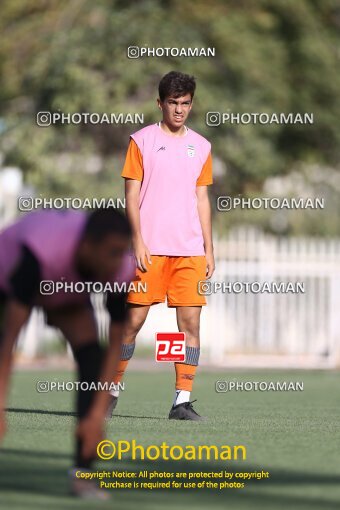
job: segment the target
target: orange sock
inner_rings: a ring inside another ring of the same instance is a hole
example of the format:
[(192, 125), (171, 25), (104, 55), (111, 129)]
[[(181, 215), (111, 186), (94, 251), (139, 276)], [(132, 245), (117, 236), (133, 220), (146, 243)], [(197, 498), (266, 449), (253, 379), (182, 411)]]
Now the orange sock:
[(193, 382), (196, 372), (197, 366), (185, 364), (186, 363), (175, 363), (176, 377), (176, 390), (183, 390), (191, 392), (192, 390)]
[(129, 360), (120, 360), (116, 370), (114, 374), (113, 381), (114, 384), (116, 385), (121, 382), (128, 364)]
[(131, 343), (123, 343), (121, 346), (121, 358), (119, 362), (116, 370), (113, 377), (113, 383), (116, 385), (121, 382), (127, 367), (129, 361), (132, 357), (134, 352), (135, 347), (135, 343)]

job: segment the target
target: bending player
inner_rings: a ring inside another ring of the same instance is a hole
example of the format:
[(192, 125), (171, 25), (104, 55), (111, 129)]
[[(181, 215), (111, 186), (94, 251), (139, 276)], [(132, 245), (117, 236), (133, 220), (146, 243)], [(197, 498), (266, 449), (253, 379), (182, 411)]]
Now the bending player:
[[(120, 381), (134, 352), (136, 337), (146, 318), (151, 305), (167, 300), (168, 306), (176, 308), (178, 330), (186, 334), (186, 363), (176, 363), (176, 388), (174, 400), (169, 415), (169, 419), (186, 420), (199, 420), (200, 416), (195, 411), (189, 399), (200, 355), (200, 343), (199, 330), (201, 309), (206, 303), (205, 298), (198, 291), (198, 282), (212, 276), (214, 269), (214, 259), (211, 226), (211, 213), (207, 187), (212, 183), (212, 169), (211, 144), (199, 134), (186, 127), (185, 123), (192, 108), (196, 83), (194, 78), (178, 72), (170, 72), (160, 80), (158, 105), (162, 113), (162, 121), (148, 126), (131, 135), (125, 163), (122, 175), (125, 179), (127, 212), (132, 228), (134, 254), (138, 265), (136, 279), (147, 283), (147, 293), (129, 293), (126, 326), (124, 332), (121, 361), (114, 376), (115, 384)], [(111, 411), (116, 407), (119, 392), (112, 392)]]
[[(0, 440), (5, 432), (5, 406), (12, 359), (13, 346), (21, 329), (28, 319), (33, 306), (41, 306), (46, 313), (48, 323), (60, 329), (70, 344), (78, 367), (79, 381), (89, 382), (112, 382), (112, 374), (118, 361), (121, 346), (126, 296), (114, 293), (107, 295), (107, 307), (111, 317), (109, 349), (104, 357), (99, 343), (94, 315), (88, 292), (76, 293), (66, 292), (44, 295), (40, 293), (40, 281), (45, 280), (53, 283), (59, 281), (70, 282), (129, 282), (134, 275), (135, 265), (131, 257), (126, 255), (131, 237), (130, 227), (126, 218), (115, 210), (106, 209), (93, 212), (89, 215), (82, 212), (68, 211), (40, 211), (28, 214), (0, 234), (0, 313), (4, 320), (0, 327), (0, 413)], [(103, 434), (103, 425), (109, 402), (109, 395), (106, 391), (95, 392), (78, 390), (77, 399), (78, 424), (76, 438), (75, 469), (89, 469), (95, 455), (96, 447)], [(75, 494), (84, 497), (106, 497), (93, 482), (77, 479), (73, 471), (72, 476), (72, 489)]]

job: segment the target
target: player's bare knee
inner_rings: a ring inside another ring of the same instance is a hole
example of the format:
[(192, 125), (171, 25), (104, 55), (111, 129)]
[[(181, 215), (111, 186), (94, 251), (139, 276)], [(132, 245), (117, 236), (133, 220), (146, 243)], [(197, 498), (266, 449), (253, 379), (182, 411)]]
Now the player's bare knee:
[(128, 309), (127, 317), (124, 328), (124, 343), (130, 343), (134, 342), (138, 333), (142, 327), (147, 317), (149, 307), (132, 307)]
[(129, 318), (126, 323), (124, 329), (124, 343), (130, 343), (134, 342), (138, 333), (142, 327), (145, 321), (145, 318), (133, 317), (135, 318)]
[(198, 347), (200, 343), (199, 336), (199, 326), (195, 324), (185, 324), (181, 326), (181, 331), (185, 333), (186, 339), (186, 345), (189, 346)]

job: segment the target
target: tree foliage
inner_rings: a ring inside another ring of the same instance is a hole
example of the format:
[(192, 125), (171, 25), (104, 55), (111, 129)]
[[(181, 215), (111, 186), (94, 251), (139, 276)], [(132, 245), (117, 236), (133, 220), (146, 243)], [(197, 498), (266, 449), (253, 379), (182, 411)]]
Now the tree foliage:
[[(153, 0), (131, 1), (107, 0), (3, 0), (1, 6), (0, 84), (1, 148), (6, 164), (17, 165), (25, 171), (27, 181), (35, 185), (39, 192), (55, 195), (62, 193), (106, 195), (123, 192), (119, 176), (129, 134), (142, 126), (127, 125), (57, 125), (44, 128), (36, 126), (35, 115), (40, 111), (83, 112), (131, 112), (144, 113), (146, 124), (160, 119), (156, 103), (158, 80), (169, 70), (179, 70), (197, 77), (197, 92), (190, 125), (212, 141), (214, 154), (223, 165), (224, 171), (216, 179), (214, 193), (242, 194), (261, 193), (265, 179), (286, 174), (301, 166), (316, 165), (336, 168), (339, 162), (340, 122), (339, 100), (340, 76), (338, 71), (339, 55), (339, 9), (336, 0), (218, 0), (187, 2), (180, 0)], [(308, 112), (314, 114), (314, 125), (245, 125), (231, 124), (210, 128), (204, 123), (207, 111), (238, 112)], [(128, 46), (169, 47), (215, 47), (215, 58), (162, 57), (127, 59)]]

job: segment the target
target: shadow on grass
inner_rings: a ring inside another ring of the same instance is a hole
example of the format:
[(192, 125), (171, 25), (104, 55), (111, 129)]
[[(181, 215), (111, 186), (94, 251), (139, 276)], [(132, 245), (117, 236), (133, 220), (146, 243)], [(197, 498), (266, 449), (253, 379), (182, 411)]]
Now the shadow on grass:
[(115, 418), (126, 418), (141, 419), (160, 420), (164, 420), (168, 421), (168, 418), (163, 416), (150, 416), (132, 415), (127, 415), (115, 414), (111, 417), (114, 419)]
[[(336, 502), (336, 492), (339, 486), (339, 476), (317, 473), (308, 473), (292, 470), (271, 469), (269, 479), (247, 481), (245, 489), (226, 489), (222, 490), (200, 489), (182, 489), (152, 490), (152, 497), (149, 490), (112, 490), (115, 508), (124, 508), (124, 510), (135, 510), (137, 504), (139, 510), (150, 508), (160, 508), (164, 509), (179, 508), (197, 509), (217, 506), (219, 508), (226, 506), (230, 508), (271, 510), (278, 509), (335, 510), (339, 508), (339, 502)], [(49, 496), (52, 503), (68, 496), (68, 484), (67, 473), (71, 463), (71, 455), (49, 451), (16, 450), (12, 448), (1, 450), (0, 479), (2, 498), (6, 498), (6, 493), (22, 494), (28, 502), (37, 496)], [(260, 471), (262, 467), (238, 463), (237, 467), (218, 462), (172, 462), (126, 461), (100, 463), (100, 469), (111, 470), (149, 471), (188, 472), (205, 472), (225, 470), (230, 472), (245, 471)], [(40, 505), (38, 500), (33, 508), (46, 508), (46, 503)], [(112, 503), (99, 503), (103, 507), (112, 508)], [(82, 501), (82, 509), (94, 508)], [(70, 504), (78, 501), (69, 499)], [(311, 493), (317, 488), (318, 494)]]
[[(12, 413), (35, 414), (51, 415), (60, 416), (67, 416), (76, 417), (78, 413), (69, 411), (54, 411), (39, 409), (35, 409), (13, 408), (8, 408), (5, 412)], [(155, 420), (168, 420), (168, 418), (163, 416), (160, 417), (156, 416), (152, 416), (130, 415), (114, 414), (112, 419), (117, 418), (125, 418)]]
[(68, 411), (54, 411), (39, 409), (35, 409), (15, 408), (7, 408), (5, 412), (12, 413), (35, 414), (51, 415), (60, 416), (76, 416), (78, 415), (74, 412)]

